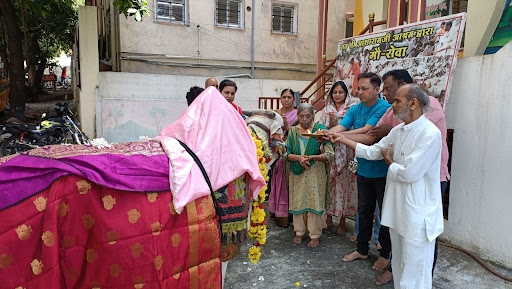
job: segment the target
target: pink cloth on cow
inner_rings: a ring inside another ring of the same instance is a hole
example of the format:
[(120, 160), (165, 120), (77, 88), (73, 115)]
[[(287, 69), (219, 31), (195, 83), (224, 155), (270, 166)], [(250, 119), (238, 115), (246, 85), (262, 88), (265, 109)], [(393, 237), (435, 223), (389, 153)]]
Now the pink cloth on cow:
[(202, 196), (209, 195), (210, 191), (199, 168), (183, 148), (179, 149), (176, 139), (182, 141), (197, 155), (203, 165), (210, 180), (214, 191), (226, 185), (233, 180), (232, 175), (240, 176), (248, 172), (251, 195), (254, 199), (266, 183), (259, 169), (256, 156), (256, 147), (243, 119), (223, 97), (218, 90), (213, 87), (209, 87), (202, 93), (194, 101), (177, 121), (163, 129), (158, 137), (167, 153), (170, 161), (170, 188), (173, 193), (174, 205), (176, 210), (179, 214), (188, 203)]

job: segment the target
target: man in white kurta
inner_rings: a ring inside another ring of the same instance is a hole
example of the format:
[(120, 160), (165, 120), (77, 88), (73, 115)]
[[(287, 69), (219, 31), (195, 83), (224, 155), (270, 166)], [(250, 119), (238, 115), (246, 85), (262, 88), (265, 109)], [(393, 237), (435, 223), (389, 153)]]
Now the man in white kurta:
[(390, 228), (393, 256), (392, 260), (393, 274), (396, 289), (432, 289), (432, 270), (435, 242), (436, 237), (442, 233), (443, 227), (442, 206), (440, 188), (441, 134), (438, 128), (423, 115), (423, 109), (428, 106), (429, 100), (428, 95), (421, 86), (414, 84), (409, 84), (401, 87), (397, 92), (393, 106), (394, 116), (401, 119), (405, 122), (393, 128), (388, 135), (376, 144), (368, 146), (352, 141), (342, 135), (333, 136), (333, 142), (340, 141), (351, 147), (355, 147), (357, 157), (373, 160), (383, 159), (389, 164), (382, 213), (382, 224)]

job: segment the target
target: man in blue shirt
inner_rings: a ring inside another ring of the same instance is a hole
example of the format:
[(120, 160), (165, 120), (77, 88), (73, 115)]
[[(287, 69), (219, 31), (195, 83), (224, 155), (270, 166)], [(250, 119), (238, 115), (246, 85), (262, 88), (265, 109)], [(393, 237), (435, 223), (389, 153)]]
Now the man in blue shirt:
[[(383, 160), (375, 161), (371, 161), (357, 157), (358, 165), (357, 177), (358, 195), (359, 231), (357, 238), (357, 250), (344, 256), (343, 261), (348, 262), (358, 259), (364, 259), (368, 258), (369, 243), (372, 233), (372, 229), (376, 200), (381, 212), (384, 193), (388, 166)], [(370, 72), (360, 73), (358, 84), (356, 91), (361, 103), (351, 107), (338, 125), (330, 129), (332, 132), (348, 134), (355, 134), (366, 133), (377, 124), (380, 119), (390, 106), (387, 101), (379, 97), (381, 79), (377, 74)], [(372, 268), (376, 270), (384, 270), (389, 263), (389, 259), (391, 250), (391, 244), (388, 227), (381, 226), (379, 237), (379, 241), (382, 247), (379, 259), (373, 264)]]

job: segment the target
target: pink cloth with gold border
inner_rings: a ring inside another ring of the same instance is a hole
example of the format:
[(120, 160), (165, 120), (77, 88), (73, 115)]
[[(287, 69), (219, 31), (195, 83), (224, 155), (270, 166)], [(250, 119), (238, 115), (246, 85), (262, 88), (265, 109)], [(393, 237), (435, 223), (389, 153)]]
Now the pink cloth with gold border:
[(59, 179), (48, 188), (16, 205), (0, 212), (0, 278), (3, 288), (150, 288), (221, 288), (220, 234), (213, 204), (210, 196), (200, 198), (188, 204), (180, 216), (175, 212), (171, 192), (164, 192), (143, 194), (113, 189), (96, 184), (77, 176), (66, 176)]

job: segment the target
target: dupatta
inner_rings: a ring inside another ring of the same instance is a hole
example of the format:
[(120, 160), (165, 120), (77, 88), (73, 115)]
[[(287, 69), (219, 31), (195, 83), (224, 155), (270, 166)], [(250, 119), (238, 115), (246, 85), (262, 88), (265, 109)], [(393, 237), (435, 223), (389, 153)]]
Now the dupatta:
[[(287, 141), (286, 140), (287, 146), (288, 154), (293, 154), (302, 155), (300, 148), (300, 143), (299, 134), (297, 130), (297, 126), (293, 126), (290, 130)], [(308, 140), (304, 155), (315, 155), (319, 154), (320, 150), (320, 144), (315, 138), (311, 137)], [(291, 161), (290, 163), (292, 174), (298, 175), (302, 173), (304, 169), (298, 161)], [(320, 129), (324, 130), (328, 129), (324, 125), (317, 123), (313, 127), (312, 133), (314, 133)], [(311, 160), (309, 165), (313, 165), (315, 161)]]

